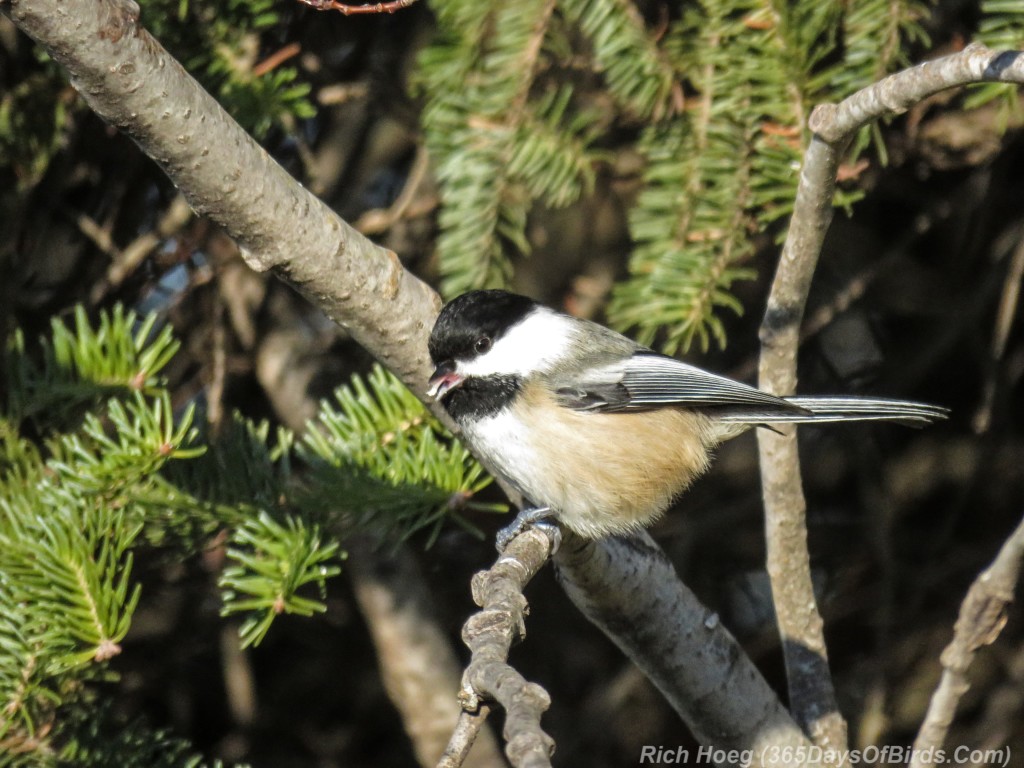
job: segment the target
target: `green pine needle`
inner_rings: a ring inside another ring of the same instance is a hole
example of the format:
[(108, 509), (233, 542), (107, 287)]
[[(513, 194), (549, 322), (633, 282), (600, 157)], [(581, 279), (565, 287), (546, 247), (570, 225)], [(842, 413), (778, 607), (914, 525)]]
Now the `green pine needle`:
[(81, 305), (76, 307), (74, 328), (57, 319), (52, 320), (52, 338), (40, 340), (40, 352), (29, 354), (22, 333), (16, 330), (7, 343), (7, 401), (5, 410), (14, 419), (45, 419), (59, 427), (79, 413), (82, 407), (95, 404), (101, 399), (120, 392), (154, 393), (164, 384), (159, 374), (180, 347), (168, 325), (156, 332), (157, 315), (151, 314), (141, 321), (134, 312), (126, 312), (119, 304), (110, 312), (101, 312), (97, 327), (93, 327)]
[[(266, 512), (250, 520), (234, 532), (226, 556), (236, 564), (225, 569), (218, 583), (224, 589), (222, 615), (248, 614), (240, 629), (243, 646), (258, 645), (269, 629), (275, 617), (283, 613), (307, 616), (326, 611), (323, 601), (326, 580), (340, 572), (340, 567), (331, 563), (343, 557), (336, 541), (324, 541), (318, 526), (309, 526), (299, 518), (287, 516), (282, 524), (277, 522)], [(299, 590), (309, 583), (316, 584), (321, 600), (301, 595)]]
[[(981, 4), (982, 16), (978, 28), (977, 39), (995, 50), (1019, 50), (1024, 43), (1024, 7), (1014, 0), (984, 0)], [(1021, 106), (1018, 88), (1008, 84), (989, 83), (972, 87), (965, 101), (966, 108), (975, 109), (998, 99), (999, 105), (999, 120), (1004, 131), (1012, 118), (1021, 119)]]
[(474, 288), (506, 286), (511, 275), (513, 258), (530, 254), (530, 244), (526, 232), (529, 212), (536, 199), (553, 208), (567, 206), (593, 189), (596, 165), (603, 156), (590, 148), (597, 134), (594, 117), (571, 107), (572, 91), (568, 83), (554, 87), (538, 86), (539, 73), (551, 65), (564, 37), (557, 22), (554, 0), (530, 0), (513, 4), (480, 3), (469, 0), (445, 0), (436, 5), (440, 27), (438, 39), (421, 54), (417, 86), (428, 98), (423, 115), (428, 150), (434, 159), (442, 196), (437, 246), (443, 295), (453, 296)]
[(298, 447), (300, 456), (312, 466), (313, 474), (305, 490), (304, 506), (316, 507), (336, 516), (346, 526), (369, 527), (394, 539), (404, 540), (420, 529), (430, 529), (429, 543), (437, 536), (446, 519), (473, 530), (461, 514), (461, 510), (498, 511), (505, 507), (476, 501), (473, 497), (492, 482), (482, 467), (461, 444), (457, 444), (425, 407), (399, 380), (378, 365), (365, 380), (358, 376), (335, 393), (336, 405), (325, 402), (317, 419)]
[(668, 99), (677, 75), (670, 62), (646, 28), (637, 8), (631, 0), (566, 0), (560, 7), (568, 18), (578, 25), (592, 47), (592, 54), (606, 80), (610, 94), (633, 118), (664, 117), (669, 111)]

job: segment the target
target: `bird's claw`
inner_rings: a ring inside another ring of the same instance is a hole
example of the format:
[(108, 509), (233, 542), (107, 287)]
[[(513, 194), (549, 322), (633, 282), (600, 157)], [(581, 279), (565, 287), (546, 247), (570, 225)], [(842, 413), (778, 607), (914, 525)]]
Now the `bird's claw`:
[(546, 534), (551, 542), (551, 554), (555, 555), (561, 543), (561, 531), (556, 522), (553, 521), (554, 511), (549, 507), (522, 508), (511, 524), (499, 530), (496, 536), (496, 547), (499, 553), (503, 553), (512, 540), (529, 528), (534, 527)]

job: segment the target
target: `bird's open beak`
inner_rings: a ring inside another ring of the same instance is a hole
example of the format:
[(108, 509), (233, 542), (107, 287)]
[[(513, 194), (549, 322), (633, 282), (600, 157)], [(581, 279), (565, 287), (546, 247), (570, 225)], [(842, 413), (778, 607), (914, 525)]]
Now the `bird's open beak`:
[(459, 386), (463, 382), (464, 378), (455, 371), (454, 363), (447, 361), (440, 364), (435, 370), (428, 383), (428, 387), (427, 394), (434, 399), (438, 400), (448, 391)]

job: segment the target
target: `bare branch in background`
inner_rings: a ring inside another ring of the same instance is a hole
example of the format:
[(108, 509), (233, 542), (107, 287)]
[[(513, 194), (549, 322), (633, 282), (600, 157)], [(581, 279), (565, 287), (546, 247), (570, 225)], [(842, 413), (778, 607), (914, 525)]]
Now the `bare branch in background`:
[(469, 754), (486, 722), (491, 710), (489, 705), (481, 703), (479, 707), (475, 712), (461, 711), (459, 719), (442, 756), (438, 762), (436, 768), (460, 768), (465, 765)]
[[(996, 53), (976, 44), (961, 52), (894, 74), (839, 103), (818, 106), (810, 117), (810, 129), (815, 132), (804, 158), (792, 219), (760, 331), (762, 346), (758, 385), (769, 392), (784, 395), (796, 392), (796, 361), (800, 328), (811, 281), (833, 212), (832, 203), (837, 170), (845, 149), (863, 124), (904, 110), (937, 92), (964, 84), (991, 81), (1024, 82), (1024, 58), (1017, 52)], [(846, 743), (846, 725), (838, 711), (828, 665), (821, 620), (811, 584), (805, 515), (805, 506), (794, 429), (776, 431), (758, 430), (758, 438), (766, 516), (768, 567), (786, 661), (791, 707), (795, 718), (818, 745), (842, 749)]]
[(984, 386), (980, 405), (972, 420), (972, 426), (976, 434), (982, 434), (990, 428), (999, 377), (999, 364), (1003, 359), (1006, 349), (1008, 339), (1018, 313), (1022, 282), (1024, 282), (1024, 239), (1021, 239), (1014, 248), (1007, 270), (996, 316), (990, 350), (990, 363)]
[(915, 740), (910, 768), (923, 768), (943, 762), (938, 757), (962, 696), (970, 687), (967, 677), (967, 672), (979, 649), (994, 642), (1007, 622), (1007, 609), (1014, 597), (1015, 586), (1019, 580), (1024, 556), (1024, 519), (1005, 542), (993, 563), (976, 578), (961, 605), (952, 640), (942, 653), (941, 660), (943, 671), (940, 681), (931, 699), (925, 719)]

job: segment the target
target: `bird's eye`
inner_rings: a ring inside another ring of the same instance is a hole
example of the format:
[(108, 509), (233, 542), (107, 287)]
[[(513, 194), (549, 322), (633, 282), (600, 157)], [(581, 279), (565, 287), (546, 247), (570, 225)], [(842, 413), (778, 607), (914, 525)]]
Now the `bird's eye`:
[(489, 351), (492, 346), (492, 339), (486, 336), (480, 336), (474, 343), (474, 351), (478, 354), (483, 354)]

